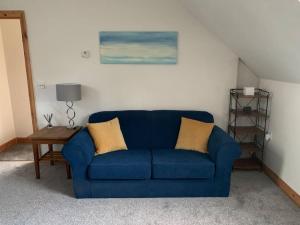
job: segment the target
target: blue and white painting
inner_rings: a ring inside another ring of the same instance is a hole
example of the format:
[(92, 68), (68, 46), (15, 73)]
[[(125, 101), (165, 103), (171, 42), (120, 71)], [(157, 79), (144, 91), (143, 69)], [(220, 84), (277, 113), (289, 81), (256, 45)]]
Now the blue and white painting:
[(101, 63), (106, 64), (177, 64), (177, 40), (178, 32), (100, 32), (99, 38), (100, 40), (100, 51)]

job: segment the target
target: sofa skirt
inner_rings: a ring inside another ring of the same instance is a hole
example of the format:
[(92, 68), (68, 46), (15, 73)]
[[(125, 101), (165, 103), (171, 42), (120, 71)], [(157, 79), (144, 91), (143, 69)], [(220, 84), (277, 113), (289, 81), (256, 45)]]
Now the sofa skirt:
[(213, 179), (196, 179), (192, 180), (187, 180), (88, 180), (78, 180), (73, 182), (75, 196), (78, 198), (128, 198), (136, 197), (134, 198), (173, 197), (227, 197), (229, 194), (230, 182), (217, 182)]

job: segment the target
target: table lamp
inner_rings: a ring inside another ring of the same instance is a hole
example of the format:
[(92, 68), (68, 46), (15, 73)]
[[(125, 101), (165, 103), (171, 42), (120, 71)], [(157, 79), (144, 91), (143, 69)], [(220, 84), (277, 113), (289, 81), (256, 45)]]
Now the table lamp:
[(57, 101), (65, 101), (66, 103), (67, 109), (66, 111), (67, 117), (69, 120), (69, 124), (68, 128), (72, 129), (76, 127), (75, 124), (74, 119), (76, 115), (76, 114), (73, 108), (74, 103), (72, 102), (81, 100), (81, 84), (65, 83), (63, 84), (56, 84), (56, 95)]

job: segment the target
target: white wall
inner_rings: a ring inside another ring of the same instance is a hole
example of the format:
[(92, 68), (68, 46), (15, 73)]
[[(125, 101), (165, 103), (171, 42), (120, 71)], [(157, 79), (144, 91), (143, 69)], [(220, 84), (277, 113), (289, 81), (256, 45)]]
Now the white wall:
[(15, 138), (15, 130), (13, 117), (12, 106), (10, 96), (10, 92), (8, 82), (7, 72), (5, 58), (4, 47), (3, 45), (2, 30), (0, 25), (0, 107), (1, 105), (0, 112), (0, 145), (1, 145)]
[(12, 107), (13, 118), (15, 130), (15, 137), (26, 137), (31, 134), (33, 130), (32, 125), (29, 96), (25, 63), (20, 22), (18, 19), (2, 19), (0, 22), (0, 26), (2, 31), (3, 43), (4, 50), (8, 82), (10, 93), (10, 99)]
[(243, 61), (239, 60), (238, 67), (237, 87), (237, 88), (250, 87), (258, 87), (259, 83), (259, 79), (249, 68)]
[(299, 162), (300, 156), (300, 144), (299, 140), (300, 128), (300, 118), (299, 114), (300, 110), (300, 103), (299, 99), (300, 93), (300, 84), (287, 83), (283, 82), (261, 79), (260, 82), (260, 88), (264, 88), (272, 93), (271, 104), (270, 130), (272, 133), (272, 140), (267, 145), (265, 152), (265, 163), (282, 179), (297, 192), (300, 193), (300, 166)]
[[(103, 110), (142, 109), (188, 109), (207, 110), (214, 114), (217, 124), (225, 127), (227, 122), (228, 104), (228, 90), (236, 86), (238, 57), (210, 33), (182, 6), (181, 2), (170, 0), (127, 0), (123, 1), (111, 0), (97, 0), (83, 1), (65, 0), (41, 1), (27, 0), (23, 1), (13, 0), (1, 0), (0, 7), (4, 9), (14, 9), (25, 10), (28, 27), (34, 82), (36, 87), (38, 82), (45, 82), (47, 86), (45, 90), (36, 88), (37, 114), (40, 125), (45, 124), (42, 117), (43, 113), (54, 113), (54, 124), (66, 124), (64, 103), (58, 103), (55, 99), (55, 84), (65, 82), (77, 82), (83, 85), (83, 100), (76, 103), (79, 123), (85, 123), (88, 115), (94, 112)], [(178, 65), (108, 65), (100, 64), (98, 36), (99, 31), (179, 31), (178, 50)], [(91, 53), (91, 58), (86, 59), (80, 58), (80, 51), (88, 49)]]
[(251, 69), (258, 75), (267, 79), (277, 80), (300, 83), (299, 69), (300, 53), (300, 42), (298, 41), (300, 38), (300, 9), (298, 0), (218, 0), (182, 0), (183, 4), (190, 9), (192, 13), (198, 17), (202, 24), (203, 24), (229, 46), (238, 56), (242, 58)]

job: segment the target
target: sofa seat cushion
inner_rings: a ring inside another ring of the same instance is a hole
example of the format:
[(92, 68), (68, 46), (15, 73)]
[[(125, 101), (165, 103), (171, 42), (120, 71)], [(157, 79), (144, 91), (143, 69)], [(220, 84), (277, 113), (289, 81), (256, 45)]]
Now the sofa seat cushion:
[(157, 150), (152, 150), (152, 178), (157, 179), (209, 179), (213, 177), (215, 169), (215, 165), (210, 159), (208, 154), (187, 150), (161, 149)]
[(121, 150), (108, 153), (102, 155), (98, 155), (94, 157), (88, 169), (88, 175), (90, 179), (105, 180), (127, 180), (134, 179), (132, 180), (141, 179), (149, 179), (151, 176), (151, 150), (129, 150), (125, 151)]

